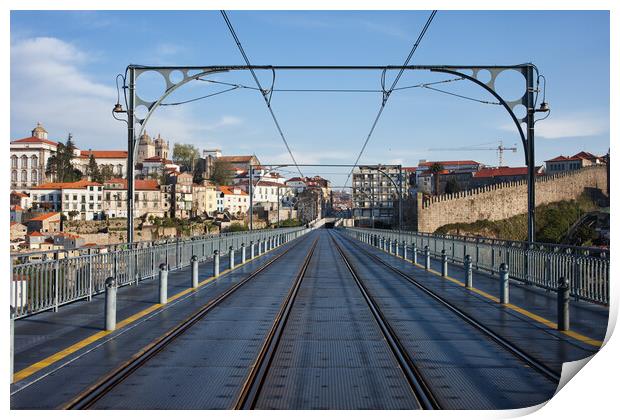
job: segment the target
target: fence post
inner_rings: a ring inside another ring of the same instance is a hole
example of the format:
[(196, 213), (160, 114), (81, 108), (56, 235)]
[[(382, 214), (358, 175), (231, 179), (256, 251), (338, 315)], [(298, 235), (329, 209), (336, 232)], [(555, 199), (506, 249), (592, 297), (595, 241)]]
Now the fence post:
[(557, 329), (561, 331), (566, 331), (570, 329), (570, 316), (569, 312), (570, 298), (570, 287), (568, 279), (564, 277), (560, 277), (559, 282), (557, 294)]
[(134, 252), (135, 252), (134, 257), (134, 270), (135, 282), (137, 286), (139, 283), (139, 274), (138, 249), (136, 248)]
[(116, 328), (116, 316), (117, 288), (116, 279), (113, 277), (109, 277), (106, 279), (105, 286), (106, 290), (105, 295), (105, 329), (108, 331), (114, 331)]
[(499, 268), (500, 284), (500, 304), (509, 304), (509, 275), (508, 266), (504, 263), (502, 263)]
[(403, 240), (402, 244), (403, 246), (403, 258), (406, 262), (407, 258), (407, 244), (406, 240)]
[(233, 246), (231, 246), (233, 245), (229, 246), (229, 269), (232, 270), (235, 268), (235, 254)]
[(471, 289), (473, 286), (473, 278), (472, 261), (471, 257), (468, 253), (465, 257), (464, 263), (465, 275), (465, 284), (467, 288)]
[(168, 268), (166, 264), (162, 263), (159, 268), (160, 268), (159, 277), (159, 304), (167, 304), (167, 288), (168, 272)]
[(214, 250), (214, 257), (213, 261), (214, 267), (214, 277), (218, 277), (220, 273), (220, 268), (219, 259), (220, 259), (218, 250)]
[(252, 239), (250, 242), (250, 259), (254, 259), (255, 257), (254, 241)]
[(575, 300), (578, 301), (580, 296), (582, 292), (581, 271), (581, 262), (578, 256), (575, 260), (574, 275), (574, 283), (573, 288), (575, 291)]
[(92, 260), (93, 258), (92, 251), (89, 247), (88, 254), (89, 254), (88, 259), (88, 267), (89, 287), (89, 292), (88, 301), (92, 301), (93, 289), (93, 280), (92, 273), (93, 275), (92, 266)]
[[(59, 294), (60, 276), (60, 272), (59, 261), (57, 258), (55, 261), (55, 275), (54, 284), (55, 288), (54, 295), (54, 312), (57, 312), (59, 307)], [(55, 257), (58, 258), (58, 254), (55, 254)]]
[(416, 242), (414, 241), (412, 245), (412, 262), (413, 264), (417, 264), (417, 253), (418, 251)]
[(441, 255), (442, 266), (441, 273), (442, 277), (447, 277), (448, 275), (448, 264), (446, 250), (442, 248)]
[(424, 266), (425, 270), (429, 270), (430, 266), (430, 250), (428, 245), (427, 244), (424, 248), (425, 258), (425, 262)]
[(241, 264), (245, 264), (246, 260), (246, 250), (245, 243), (242, 242), (241, 245)]
[(191, 258), (192, 272), (192, 286), (193, 288), (197, 288), (199, 283), (198, 276), (198, 257), (194, 254)]

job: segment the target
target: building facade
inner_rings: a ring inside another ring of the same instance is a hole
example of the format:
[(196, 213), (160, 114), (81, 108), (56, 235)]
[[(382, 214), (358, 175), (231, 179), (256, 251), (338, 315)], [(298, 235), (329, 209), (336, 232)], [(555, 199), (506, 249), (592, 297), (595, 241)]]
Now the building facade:
[(48, 180), (45, 172), (48, 159), (57, 151), (58, 142), (52, 141), (48, 139), (48, 133), (39, 122), (31, 132), (31, 136), (29, 137), (11, 141), (10, 148), (11, 189), (22, 190), (35, 186)]
[(103, 185), (95, 182), (82, 180), (77, 182), (67, 183), (47, 183), (32, 187), (29, 191), (33, 208), (61, 212), (69, 219), (90, 220), (100, 220), (103, 214)]
[[(161, 218), (165, 217), (167, 209), (162, 199), (162, 194), (160, 186), (157, 180), (135, 180), (134, 205), (134, 218), (152, 215)], [(127, 218), (127, 180), (116, 178), (104, 182), (104, 202), (103, 211), (107, 218)]]

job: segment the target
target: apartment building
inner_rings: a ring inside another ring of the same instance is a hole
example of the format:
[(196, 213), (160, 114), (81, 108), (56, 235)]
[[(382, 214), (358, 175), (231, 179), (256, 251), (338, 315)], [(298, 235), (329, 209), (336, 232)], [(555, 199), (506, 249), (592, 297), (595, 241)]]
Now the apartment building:
[(29, 191), (33, 208), (44, 209), (52, 211), (61, 212), (69, 219), (90, 220), (100, 220), (103, 214), (103, 185), (95, 182), (84, 180), (68, 183), (47, 183), (32, 187)]
[[(162, 192), (159, 184), (157, 180), (150, 179), (148, 180), (135, 180), (134, 199), (134, 218), (152, 215), (156, 217), (165, 217), (169, 207), (169, 203), (162, 199)], [(110, 218), (127, 218), (127, 179), (117, 178), (104, 182), (104, 205), (103, 210), (106, 216)]]
[(218, 193), (217, 198), (217, 210), (221, 212), (227, 211), (231, 214), (240, 215), (247, 213), (249, 206), (249, 195), (239, 187), (233, 186), (221, 186), (217, 188)]
[(205, 215), (203, 214), (212, 215), (217, 209), (217, 196), (218, 194), (216, 185), (209, 181), (204, 181), (198, 184), (193, 184), (193, 202), (194, 206), (193, 210), (196, 215)]

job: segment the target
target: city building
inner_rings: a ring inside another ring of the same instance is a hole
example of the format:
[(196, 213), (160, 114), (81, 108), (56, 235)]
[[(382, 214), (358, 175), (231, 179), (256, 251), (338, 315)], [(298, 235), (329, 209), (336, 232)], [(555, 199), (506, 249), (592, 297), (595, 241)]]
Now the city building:
[(24, 241), (27, 233), (27, 228), (24, 224), (17, 222), (13, 222), (13, 220), (10, 224), (10, 238), (11, 242), (16, 241)]
[(212, 216), (217, 210), (217, 188), (215, 184), (209, 181), (205, 180), (200, 183), (193, 185), (193, 200), (194, 208), (193, 210), (196, 215), (205, 215)]
[(161, 178), (166, 174), (172, 172), (180, 172), (180, 165), (173, 163), (171, 160), (158, 156), (148, 158), (144, 159), (141, 164), (136, 166), (141, 167), (141, 171), (140, 173), (142, 178)]
[(366, 226), (392, 225), (397, 221), (393, 220), (396, 215), (394, 208), (398, 203), (400, 197), (401, 183), (402, 178), (402, 190), (403, 198), (408, 196), (409, 180), (399, 165), (363, 165), (358, 167), (353, 171), (352, 182), (352, 215), (358, 225)]
[(68, 183), (46, 183), (30, 188), (30, 194), (33, 208), (49, 210), (63, 213), (68, 219), (91, 220), (99, 220), (103, 213), (103, 188), (102, 184), (85, 180)]
[[(165, 217), (169, 208), (169, 203), (162, 199), (162, 194), (160, 186), (157, 180), (151, 179), (146, 180), (135, 180), (134, 187), (134, 218), (153, 215), (160, 218)], [(104, 205), (103, 210), (107, 218), (127, 218), (127, 179), (116, 178), (103, 182)]]
[[(528, 167), (499, 167), (497, 168), (483, 168), (474, 174), (469, 185), (469, 188), (476, 188), (481, 186), (495, 184), (505, 182), (512, 182), (527, 179), (528, 173)], [(535, 168), (535, 173), (537, 176), (544, 175), (544, 166), (539, 166)]]
[(45, 174), (47, 161), (57, 150), (58, 142), (52, 141), (48, 139), (48, 133), (39, 122), (31, 132), (31, 136), (29, 137), (11, 141), (10, 146), (11, 189), (27, 189), (37, 185), (48, 180)]
[(193, 216), (193, 197), (192, 193), (193, 181), (193, 175), (189, 173), (182, 173), (174, 172), (168, 175), (167, 184), (170, 187), (165, 191), (170, 193), (169, 194), (171, 202), (170, 205), (170, 213), (171, 217), (180, 218), (189, 218)]
[(561, 155), (545, 161), (545, 173), (548, 175), (552, 175), (556, 173), (568, 171), (577, 170), (587, 166), (606, 164), (606, 158), (603, 156), (597, 156), (585, 151), (582, 151), (572, 156), (563, 156)]
[(26, 194), (21, 192), (12, 191), (10, 194), (10, 203), (12, 206), (15, 205), (19, 206), (23, 209), (27, 209), (31, 208), (31, 201), (30, 196)]
[(167, 160), (169, 157), (169, 142), (161, 138), (160, 134), (153, 140), (145, 131), (139, 138), (136, 156), (136, 163), (139, 164), (143, 163), (146, 158), (158, 157)]
[(221, 186), (217, 188), (218, 193), (217, 202), (217, 210), (221, 212), (226, 211), (232, 215), (243, 215), (247, 213), (249, 206), (249, 197), (247, 193), (237, 186)]
[(74, 167), (84, 174), (86, 174), (91, 155), (93, 156), (101, 172), (105, 168), (107, 168), (109, 173), (119, 177), (126, 177), (127, 173), (127, 161), (128, 155), (127, 151), (121, 150), (90, 150), (86, 151), (77, 149), (75, 152), (76, 156), (73, 162)]
[(28, 232), (37, 232), (50, 233), (57, 232), (61, 231), (61, 214), (58, 212), (41, 213), (27, 221)]

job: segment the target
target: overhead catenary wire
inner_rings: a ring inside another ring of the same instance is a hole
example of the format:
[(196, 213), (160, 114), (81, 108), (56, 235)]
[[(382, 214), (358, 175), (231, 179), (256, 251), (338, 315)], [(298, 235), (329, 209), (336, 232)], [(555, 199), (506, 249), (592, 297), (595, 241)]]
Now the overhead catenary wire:
[[(404, 63), (388, 91), (383, 91), (383, 99), (376, 117), (373, 122), (370, 130), (355, 161), (354, 165), (348, 175), (344, 185), (347, 185), (352, 175), (354, 169), (359, 162), (369, 142), (386, 105), (387, 101), (394, 90), (404, 71), (406, 66), (408, 65), (434, 18), (438, 10), (433, 10), (427, 20), (412, 48)], [(385, 69), (382, 75), (382, 87), (384, 87), (385, 79)]]
[(231, 22), (228, 17), (226, 11), (221, 10), (221, 14), (226, 23), (231, 34), (244, 60), (249, 68), (257, 87), (260, 91), (265, 103), (286, 148), (301, 177), (305, 177), (304, 176), (294, 156), (286, 138), (271, 106), (270, 100), (268, 99), (269, 91), (264, 90), (254, 70), (251, 66), (250, 61), (244, 50)]

